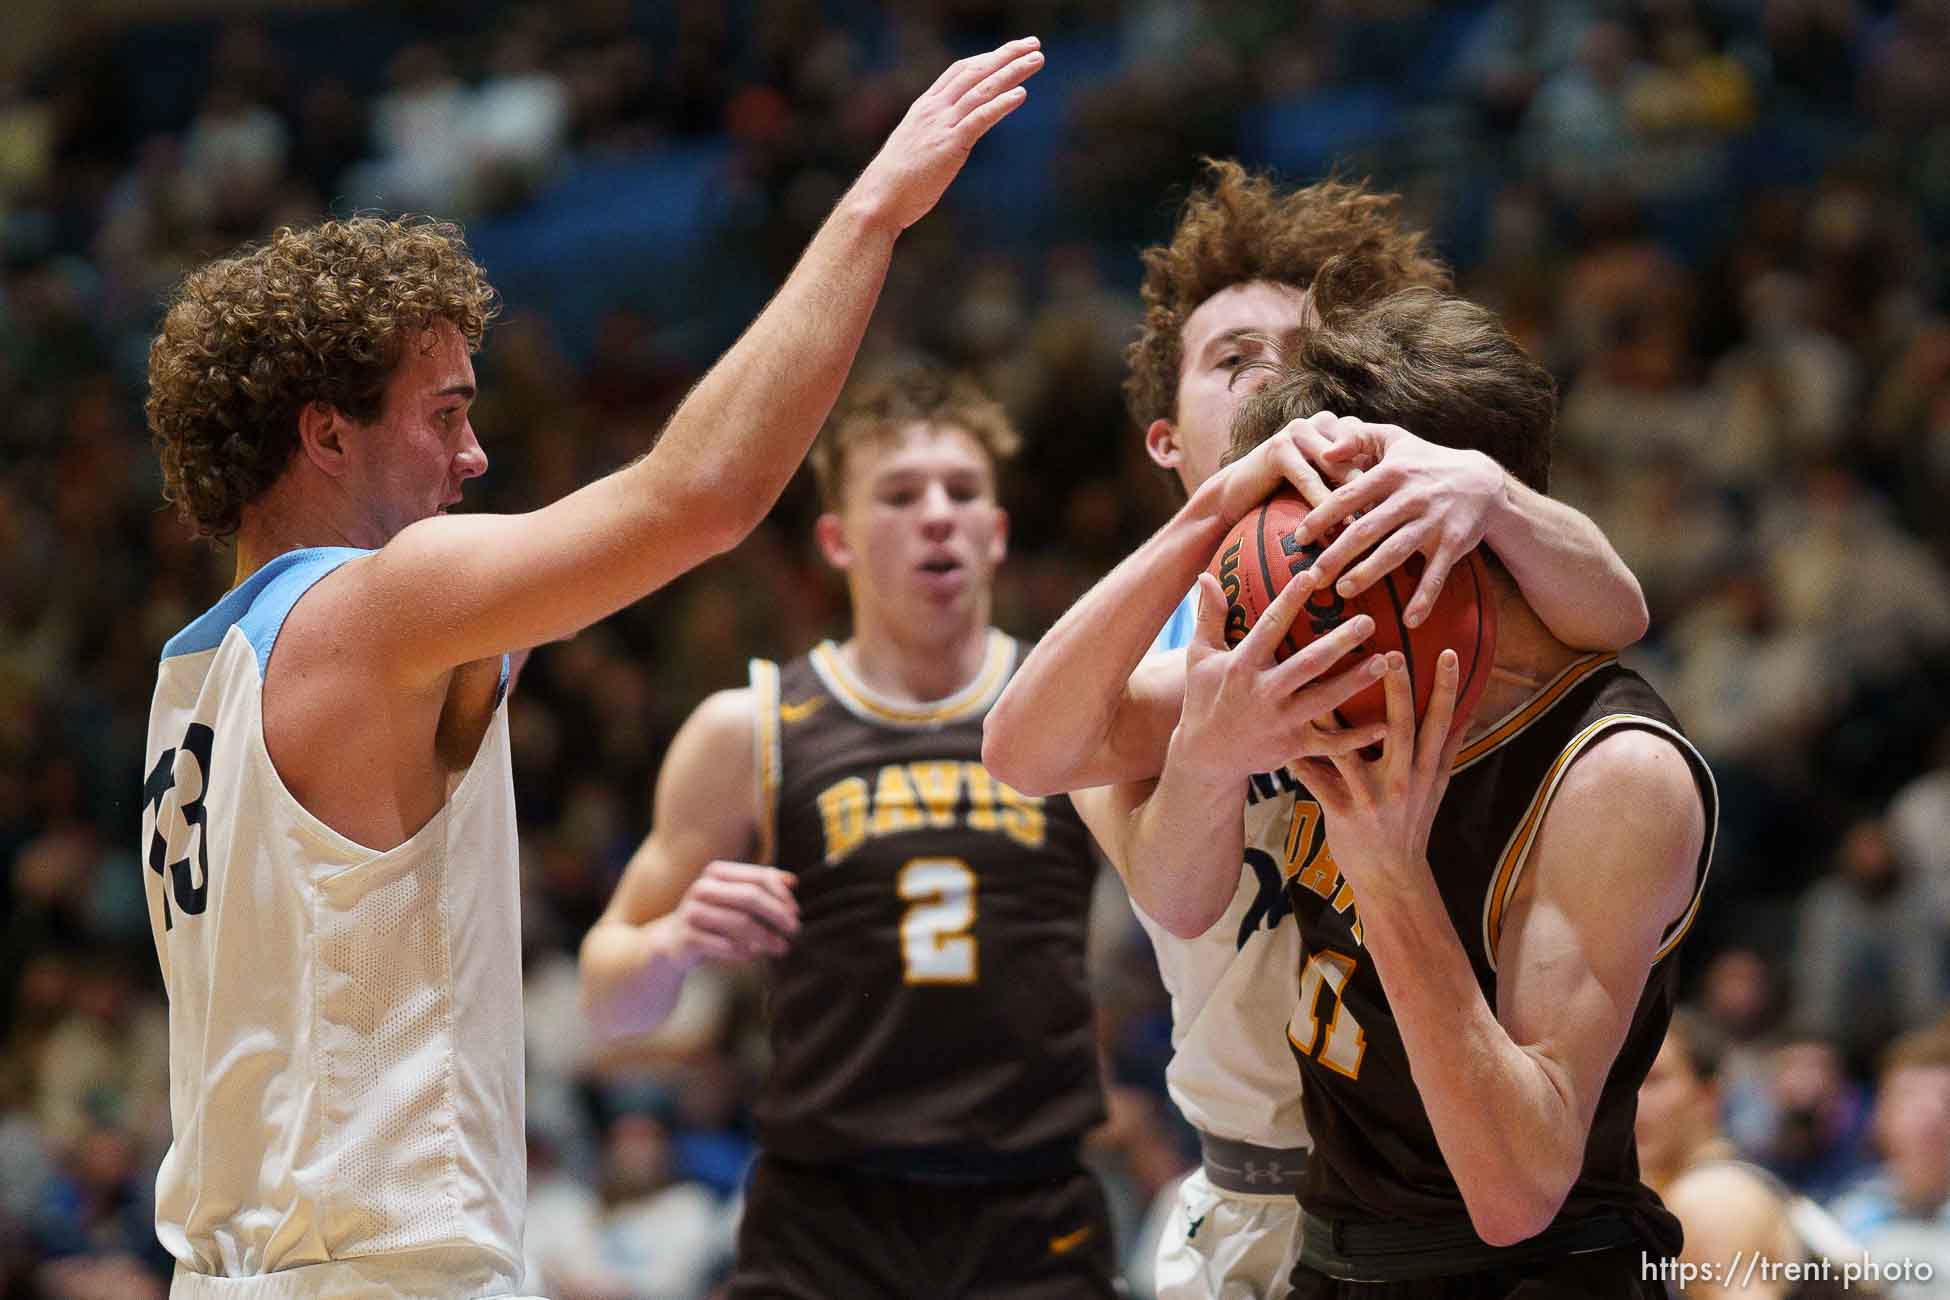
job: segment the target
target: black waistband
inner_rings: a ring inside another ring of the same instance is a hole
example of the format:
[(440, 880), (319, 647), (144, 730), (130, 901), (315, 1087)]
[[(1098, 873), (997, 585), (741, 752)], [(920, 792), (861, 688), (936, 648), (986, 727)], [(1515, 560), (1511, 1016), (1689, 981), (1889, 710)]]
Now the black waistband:
[(1607, 1214), (1555, 1224), (1536, 1236), (1508, 1247), (1486, 1245), (1467, 1225), (1453, 1226), (1402, 1223), (1338, 1222), (1306, 1215), (1303, 1222), (1301, 1263), (1312, 1270), (1341, 1280), (1367, 1282), (1407, 1281), (1515, 1266), (1542, 1259), (1641, 1245), (1638, 1234), (1623, 1216)]
[(961, 1146), (928, 1146), (869, 1149), (836, 1161), (808, 1161), (766, 1153), (769, 1158), (813, 1168), (845, 1170), (885, 1179), (945, 1185), (974, 1185), (1040, 1181), (1072, 1174), (1081, 1168), (1079, 1141), (1071, 1138), (1013, 1151)]

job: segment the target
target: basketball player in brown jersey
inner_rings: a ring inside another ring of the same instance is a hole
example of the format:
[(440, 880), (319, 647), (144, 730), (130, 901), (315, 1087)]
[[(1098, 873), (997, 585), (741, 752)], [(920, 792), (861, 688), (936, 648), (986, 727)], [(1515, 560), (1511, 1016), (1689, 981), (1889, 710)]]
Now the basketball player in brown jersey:
[(769, 959), (772, 1067), (756, 1109), (761, 1154), (750, 1179), (731, 1288), (732, 1297), (1111, 1296), (1114, 1259), (1105, 1197), (1077, 1160), (1080, 1136), (1104, 1117), (1085, 970), (1086, 917), (1095, 870), (1086, 832), (1066, 798), (1030, 798), (993, 779), (980, 762), (982, 721), (1024, 649), (989, 623), (993, 571), (1005, 552), (1006, 517), (996, 502), (996, 466), (1018, 442), (1001, 409), (966, 382), (919, 370), (865, 385), (845, 397), (811, 454), (824, 504), (816, 541), (848, 583), (854, 632), (781, 666), (755, 660), (750, 687), (708, 698), (675, 737), (658, 779), (652, 830), (582, 948), (585, 1006), (604, 1032), (644, 1032), (667, 1015), (686, 973), (702, 960)]
[[(1418, 728), (1405, 664), (1394, 654), (1383, 678), (1389, 713), (1380, 753), (1301, 759), (1294, 766), (1325, 834), (1298, 837), (1288, 891), (1306, 950), (1289, 1034), (1315, 1150), (1302, 1184), (1303, 1241), (1293, 1292), (1303, 1300), (1414, 1297), (1662, 1297), (1657, 1265), (1679, 1247), (1679, 1225), (1640, 1179), (1633, 1139), (1636, 1093), (1664, 1038), (1674, 999), (1674, 951), (1696, 911), (1710, 856), (1715, 804), (1711, 775), (1659, 696), (1609, 655), (1579, 654), (1551, 635), (1499, 565), (1491, 565), (1500, 629), (1490, 684), (1472, 719), (1453, 725), (1459, 663), (1453, 649), (1439, 655), (1434, 698)], [(1435, 442), (1484, 452), (1535, 491), (1547, 489), (1554, 383), (1481, 307), (1423, 288), (1340, 310), (1332, 276), (1314, 286), (1321, 317), (1277, 381), (1242, 407), (1235, 425), (1235, 455), (1319, 410), (1405, 425)], [(1190, 672), (1176, 764), (1217, 762), (1227, 724)], [(1191, 653), (1216, 652), (1223, 600), (1213, 579), (1201, 577), (1200, 627)], [(1239, 835), (1238, 808), (1213, 816), (1211, 833)], [(1237, 858), (1237, 838), (1212, 848), (1212, 870)]]

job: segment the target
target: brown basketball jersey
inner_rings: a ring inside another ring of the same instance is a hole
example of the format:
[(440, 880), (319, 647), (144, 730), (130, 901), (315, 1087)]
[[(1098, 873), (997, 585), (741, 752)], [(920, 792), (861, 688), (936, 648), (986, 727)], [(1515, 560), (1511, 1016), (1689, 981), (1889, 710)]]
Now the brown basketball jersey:
[(758, 711), (761, 859), (797, 873), (801, 928), (787, 955), (771, 963), (769, 989), (773, 1066), (756, 1110), (760, 1141), (771, 1153), (807, 1161), (857, 1163), (891, 1152), (1021, 1153), (1076, 1138), (1104, 1117), (1085, 961), (1087, 916), (1096, 870), (1087, 833), (1068, 799), (1027, 797), (993, 778), (981, 765), (982, 722), (1019, 660), (1017, 642), (991, 630), (983, 669), (959, 694), (920, 710), (881, 699), (851, 674), (831, 641), (780, 667), (754, 660), (752, 676)]
[[(1566, 1223), (1610, 1212), (1629, 1219), (1649, 1248), (1671, 1254), (1681, 1242), (1679, 1225), (1639, 1177), (1634, 1136), (1637, 1091), (1664, 1039), (1675, 996), (1674, 951), (1697, 910), (1713, 843), (1716, 803), (1712, 776), (1662, 700), (1644, 680), (1606, 654), (1573, 663), (1532, 700), (1464, 749), (1432, 829), (1427, 853), (1439, 891), (1490, 1006), (1497, 1003), (1496, 954), (1506, 907), (1514, 894), (1543, 815), (1570, 763), (1596, 739), (1624, 727), (1650, 730), (1668, 738), (1691, 763), (1708, 819), (1692, 902), (1665, 938), (1596, 1109), (1583, 1168), (1557, 1220)], [(1300, 1197), (1309, 1214), (1337, 1221), (1388, 1220), (1467, 1228), (1467, 1216), (1410, 1073), (1406, 1052), (1373, 962), (1363, 951), (1359, 910), (1327, 847), (1316, 803), (1297, 808), (1289, 891), (1305, 945), (1298, 1004), (1287, 1035), (1302, 1071), (1305, 1114), (1316, 1145)]]

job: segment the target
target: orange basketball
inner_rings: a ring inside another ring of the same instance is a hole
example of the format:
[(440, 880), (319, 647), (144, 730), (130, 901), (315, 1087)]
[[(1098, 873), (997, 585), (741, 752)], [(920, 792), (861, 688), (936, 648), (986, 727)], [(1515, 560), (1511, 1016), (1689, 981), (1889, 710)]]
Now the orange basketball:
[[(1425, 567), (1419, 553), (1355, 598), (1345, 599), (1330, 587), (1311, 594), (1275, 653), (1282, 660), (1359, 613), (1368, 613), (1376, 626), (1372, 636), (1324, 676), (1350, 668), (1372, 654), (1401, 651), (1406, 658), (1418, 719), (1425, 715), (1433, 691), (1437, 658), (1443, 648), (1455, 649), (1460, 659), (1461, 680), (1457, 718), (1465, 723), (1487, 683), (1496, 639), (1496, 610), (1482, 557), (1473, 551), (1454, 566), (1429, 615), (1419, 628), (1409, 629), (1401, 617)], [(1298, 543), (1293, 534), (1310, 507), (1290, 488), (1272, 496), (1233, 527), (1209, 566), (1224, 590), (1228, 603), (1225, 632), (1228, 647), (1237, 645), (1294, 574), (1307, 570), (1325, 549), (1325, 542)], [(1379, 680), (1345, 702), (1335, 713), (1343, 727), (1383, 722), (1386, 716), (1384, 687)]]

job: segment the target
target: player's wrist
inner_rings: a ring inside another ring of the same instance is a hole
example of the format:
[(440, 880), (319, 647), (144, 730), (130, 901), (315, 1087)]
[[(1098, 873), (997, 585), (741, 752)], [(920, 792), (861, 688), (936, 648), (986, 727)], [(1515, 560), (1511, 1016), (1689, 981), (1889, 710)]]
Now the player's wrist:
[(829, 224), (844, 232), (885, 240), (891, 245), (905, 229), (904, 211), (897, 185), (879, 173), (880, 160), (876, 157), (843, 196), (828, 219)]
[(1236, 485), (1230, 483), (1235, 471), (1234, 467), (1226, 467), (1210, 477), (1191, 493), (1174, 520), (1184, 526), (1214, 530), (1214, 544), (1249, 506), (1234, 504), (1232, 499), (1240, 495)]
[(1214, 792), (1243, 779), (1248, 773), (1237, 770), (1236, 751), (1227, 735), (1217, 734), (1215, 729), (1201, 727), (1194, 721), (1182, 718), (1169, 739), (1161, 781), (1171, 780), (1187, 794), (1204, 794)]
[(1501, 542), (1507, 542), (1515, 530), (1527, 528), (1527, 512), (1520, 482), (1504, 468), (1481, 453), (1470, 453), (1485, 461), (1484, 474), (1491, 486), (1488, 491), (1483, 540), (1494, 548)]
[(661, 968), (680, 975), (687, 973), (702, 960), (695, 933), (677, 911), (650, 921), (639, 932), (641, 947), (639, 955), (641, 968)]

